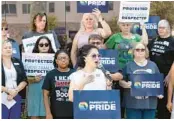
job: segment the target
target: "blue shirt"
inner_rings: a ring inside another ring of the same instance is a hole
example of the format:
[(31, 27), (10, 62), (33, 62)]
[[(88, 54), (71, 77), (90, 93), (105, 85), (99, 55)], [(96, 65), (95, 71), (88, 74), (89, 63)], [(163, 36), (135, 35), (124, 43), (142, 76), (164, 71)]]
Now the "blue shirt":
[[(126, 88), (128, 89), (124, 89), (123, 96), (123, 107), (137, 109), (156, 109), (157, 105), (157, 97), (155, 96), (143, 97), (140, 99), (137, 98), (133, 96), (131, 96), (130, 89)], [(147, 64), (145, 66), (141, 66), (137, 65), (134, 61), (129, 62), (126, 66), (124, 70), (124, 79), (125, 77), (126, 81), (130, 80), (127, 78), (129, 74), (152, 74), (159, 73), (159, 70), (156, 64), (153, 62), (149, 60), (148, 60)]]

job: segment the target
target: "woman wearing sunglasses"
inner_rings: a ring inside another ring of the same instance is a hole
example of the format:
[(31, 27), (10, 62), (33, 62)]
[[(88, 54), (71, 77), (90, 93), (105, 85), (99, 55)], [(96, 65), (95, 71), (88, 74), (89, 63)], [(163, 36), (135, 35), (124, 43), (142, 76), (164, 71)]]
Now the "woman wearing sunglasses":
[(68, 96), (69, 94), (69, 100), (72, 101), (73, 101), (73, 90), (103, 90), (110, 89), (112, 83), (108, 80), (106, 79), (104, 74), (103, 73), (100, 69), (97, 69), (99, 63), (100, 57), (97, 46), (92, 45), (84, 45), (80, 50), (79, 48), (78, 57), (77, 63), (80, 68), (81, 66), (81, 69), (77, 71), (70, 75), (70, 81), (71, 79), (69, 91)]
[(2, 25), (1, 23), (2, 27), (1, 32), (2, 42), (3, 42), (7, 40), (11, 42), (13, 51), (12, 52), (12, 57), (14, 57), (18, 59), (21, 59), (20, 56), (19, 44), (17, 43), (18, 42), (13, 39), (9, 37), (9, 30), (8, 32), (9, 28), (8, 24), (6, 20), (2, 20)]
[[(147, 59), (148, 57), (148, 51), (147, 47), (143, 44), (142, 43), (137, 43), (133, 49), (133, 52), (134, 60), (128, 63), (125, 68), (123, 72), (124, 72), (124, 80), (126, 81), (120, 81), (120, 85), (124, 88), (123, 97), (123, 107), (125, 107), (126, 111), (126, 118), (129, 119), (154, 119), (157, 106), (157, 98), (156, 96), (131, 96), (130, 90), (132, 83), (133, 82), (129, 81), (128, 75), (133, 74), (151, 74), (160, 73), (155, 63)], [(158, 98), (163, 98), (163, 96), (159, 94)]]
[[(44, 80), (43, 82), (44, 78), (44, 77), (39, 76), (41, 75), (36, 75), (34, 79), (31, 79), (31, 77), (29, 77), (30, 79), (30, 83), (28, 87), (28, 98), (27, 102), (28, 116), (29, 116), (33, 119), (36, 119), (40, 117), (46, 116), (45, 111), (45, 109), (43, 101), (42, 87)], [(51, 42), (48, 37), (44, 36), (40, 36), (36, 42), (35, 46), (33, 50), (33, 53), (55, 53), (51, 45)]]

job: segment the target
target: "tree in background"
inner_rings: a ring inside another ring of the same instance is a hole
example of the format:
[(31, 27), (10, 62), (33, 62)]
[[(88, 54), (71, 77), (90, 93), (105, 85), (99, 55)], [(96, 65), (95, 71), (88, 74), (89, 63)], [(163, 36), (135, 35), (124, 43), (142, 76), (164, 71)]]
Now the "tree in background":
[(172, 28), (174, 28), (174, 1), (163, 1), (165, 2), (159, 1), (153, 1), (152, 3), (151, 1), (150, 15), (155, 15), (160, 16), (161, 19), (164, 19), (168, 20)]
[(58, 25), (58, 21), (56, 16), (54, 15), (48, 15), (48, 30), (54, 30)]
[(108, 22), (109, 25), (113, 34), (119, 32), (120, 31), (119, 27), (117, 23), (118, 19), (118, 17), (113, 17), (111, 21)]

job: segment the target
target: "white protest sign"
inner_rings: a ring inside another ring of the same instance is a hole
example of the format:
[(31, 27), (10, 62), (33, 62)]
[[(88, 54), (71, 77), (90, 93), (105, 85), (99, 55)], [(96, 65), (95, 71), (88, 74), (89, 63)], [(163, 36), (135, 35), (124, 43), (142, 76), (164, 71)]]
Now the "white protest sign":
[(26, 76), (34, 76), (39, 75), (46, 76), (46, 75), (48, 72), (49, 71), (53, 69), (54, 69), (53, 61), (54, 59), (54, 54), (50, 54), (38, 53), (22, 53), (22, 60), (26, 74), (28, 75)]
[(149, 16), (150, 6), (150, 2), (121, 2), (120, 5), (119, 21), (120, 22), (143, 22), (141, 21), (145, 22), (148, 22)]
[(27, 53), (32, 53), (34, 47), (36, 42), (39, 37), (44, 36), (48, 37), (51, 42), (52, 47), (55, 52), (56, 52), (57, 49), (56, 48), (55, 41), (52, 33), (48, 34), (45, 34), (37, 36), (29, 37), (31, 38), (22, 39), (22, 42), (24, 47), (24, 51)]

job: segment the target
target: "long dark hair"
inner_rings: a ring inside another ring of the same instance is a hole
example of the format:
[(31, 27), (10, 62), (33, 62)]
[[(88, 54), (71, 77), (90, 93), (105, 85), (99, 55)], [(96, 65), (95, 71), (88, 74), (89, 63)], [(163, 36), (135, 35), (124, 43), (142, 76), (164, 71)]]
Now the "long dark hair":
[(68, 67), (72, 68), (71, 59), (70, 61), (70, 56), (68, 55), (70, 55), (68, 51), (63, 49), (59, 49), (61, 50), (58, 50), (55, 54), (53, 62), (54, 67), (57, 68), (58, 68), (58, 66), (56, 62), (57, 56), (62, 53), (65, 53), (69, 58), (69, 63)]
[(98, 48), (96, 46), (92, 45), (84, 45), (84, 46), (80, 48), (77, 54), (77, 66), (83, 68), (85, 67), (85, 58), (83, 57), (86, 57), (89, 53), (91, 49), (97, 49), (98, 51)]
[(42, 36), (38, 38), (35, 44), (33, 51), (33, 53), (39, 53), (39, 49), (38, 46), (41, 39), (46, 39), (47, 40), (49, 45), (49, 49), (47, 53), (55, 53), (52, 47), (50, 39), (46, 36)]
[(34, 17), (32, 23), (32, 31), (36, 31), (36, 27), (35, 22), (36, 18), (39, 16), (41, 20), (45, 15), (46, 19), (46, 24), (45, 25), (44, 32), (47, 32), (48, 30), (48, 22), (46, 13), (37, 13)]

